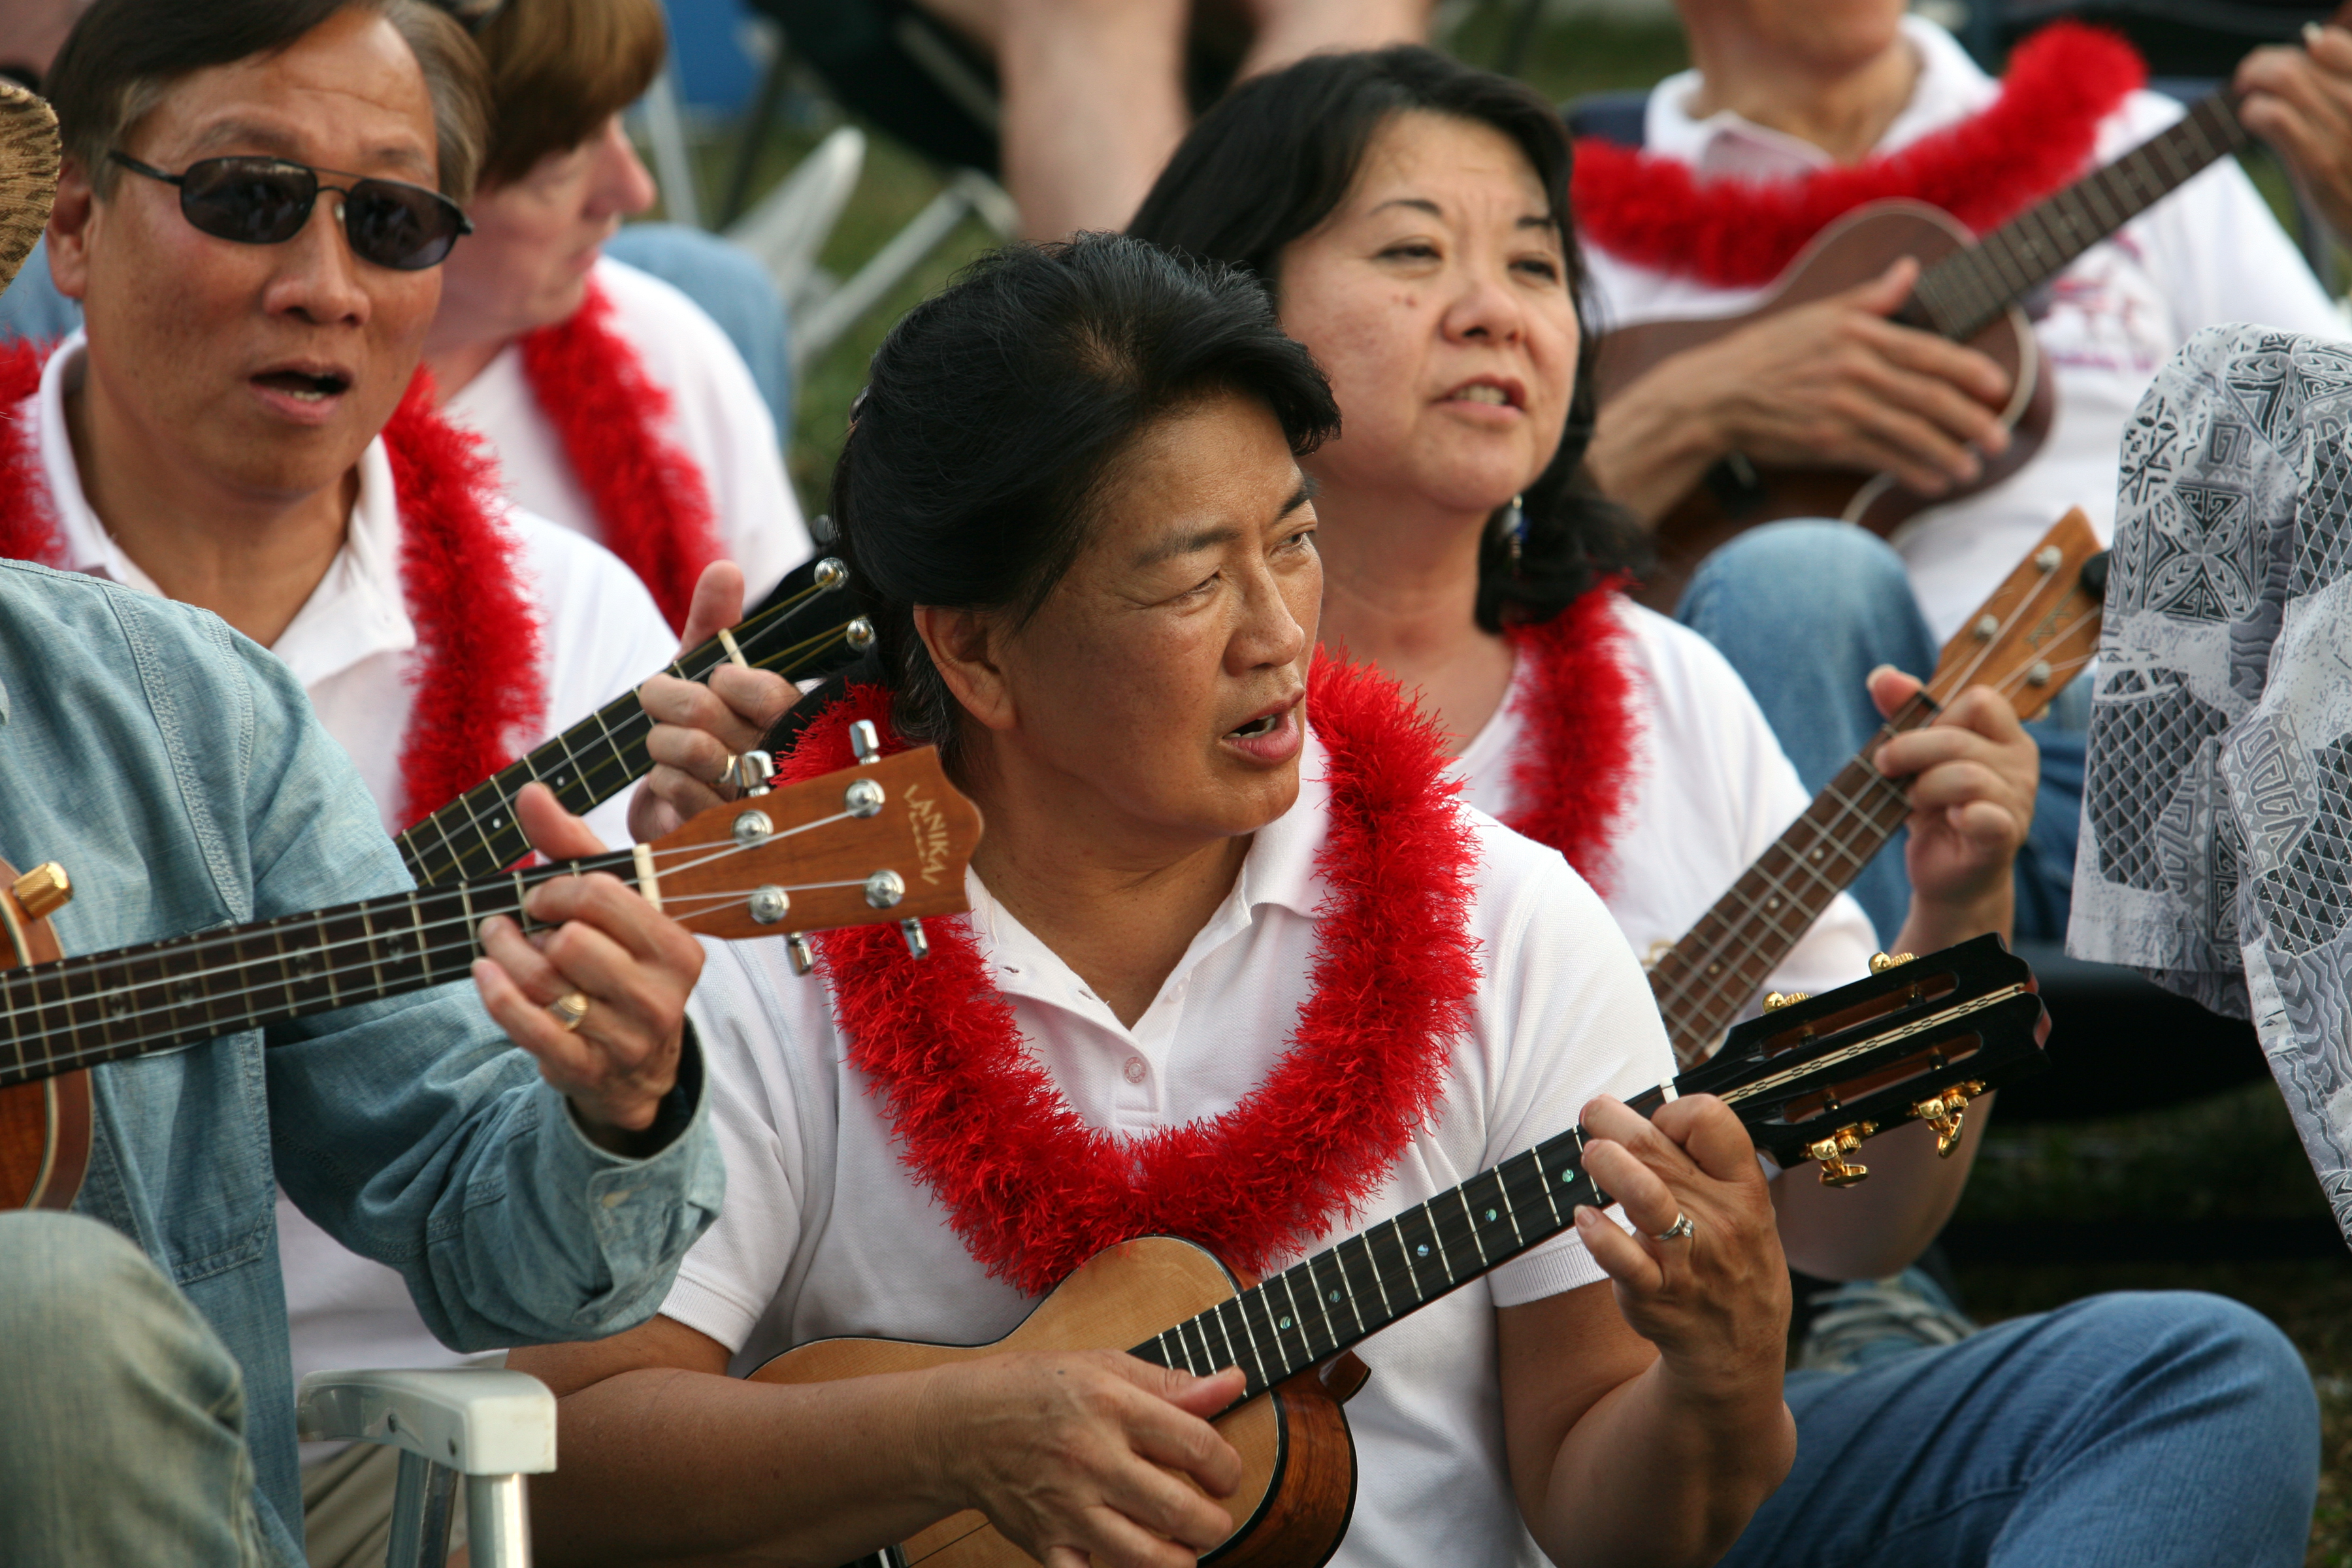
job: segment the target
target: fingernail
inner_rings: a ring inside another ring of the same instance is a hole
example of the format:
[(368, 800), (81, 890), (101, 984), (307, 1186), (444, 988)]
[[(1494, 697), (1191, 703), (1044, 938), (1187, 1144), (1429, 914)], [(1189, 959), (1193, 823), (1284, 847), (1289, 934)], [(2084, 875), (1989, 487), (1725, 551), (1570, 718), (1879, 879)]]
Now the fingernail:
[(2324, 29), (2321, 24), (2315, 21), (2305, 21), (2301, 30), (2302, 38), (2307, 47), (2315, 45), (2323, 34)]
[(1883, 674), (1900, 673), (1891, 663), (1881, 663), (1871, 669), (1865, 678), (1866, 681), (1874, 681)]

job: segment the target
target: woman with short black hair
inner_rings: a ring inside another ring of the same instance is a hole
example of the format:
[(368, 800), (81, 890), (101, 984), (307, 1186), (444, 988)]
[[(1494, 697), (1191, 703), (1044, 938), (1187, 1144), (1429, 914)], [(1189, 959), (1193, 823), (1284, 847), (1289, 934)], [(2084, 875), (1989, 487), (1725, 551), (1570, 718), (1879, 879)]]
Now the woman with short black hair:
[(730, 1179), (727, 1207), (651, 1325), (613, 1340), (515, 1356), (562, 1395), (564, 1467), (536, 1492), (534, 1520), (551, 1561), (765, 1552), (808, 1563), (851, 1560), (970, 1508), (1051, 1568), (1188, 1563), (1225, 1537), (1238, 1458), (1207, 1422), (1242, 1386), (1106, 1352), (999, 1354), (915, 1373), (789, 1387), (725, 1376), (789, 1346), (842, 1333), (982, 1343), (1008, 1333), (1073, 1267), (1130, 1237), (1173, 1232), (1253, 1272), (1280, 1268), (1582, 1120), (1590, 1165), (1638, 1236), (1588, 1207), (1562, 1232), (1363, 1342), (1371, 1378), (1348, 1407), (1361, 1473), (1340, 1563), (1711, 1563), (1789, 1464), (1790, 1426), (1779, 1394), (1787, 1287), (1753, 1151), (1727, 1107), (1689, 1096), (1643, 1120), (1620, 1100), (1673, 1071), (1641, 974), (1598, 903), (1558, 858), (1454, 802), (1435, 734), (1379, 676), (1316, 659), (1315, 510), (1299, 464), (1337, 426), (1325, 382), (1245, 275), (1194, 268), (1131, 239), (1092, 236), (1069, 246), (1002, 252), (905, 318), (877, 354), (835, 479), (835, 505), (852, 569), (877, 599), (881, 686), (855, 685), (802, 733), (791, 773), (846, 765), (851, 721), (939, 743), (986, 817), (965, 920), (927, 921), (929, 957), (915, 960), (894, 931), (820, 937), (817, 973), (795, 979), (782, 942), (714, 952), (695, 1004)]

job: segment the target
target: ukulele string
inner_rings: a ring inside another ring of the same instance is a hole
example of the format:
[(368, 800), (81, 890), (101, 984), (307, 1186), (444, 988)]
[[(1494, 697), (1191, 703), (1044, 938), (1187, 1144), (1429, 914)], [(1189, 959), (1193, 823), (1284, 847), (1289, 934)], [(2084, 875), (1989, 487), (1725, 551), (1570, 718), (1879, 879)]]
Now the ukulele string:
[[(845, 819), (850, 814), (844, 812), (772, 834), (756, 844), (690, 845), (652, 850), (657, 873), (674, 876), (738, 855), (762, 848), (772, 842)], [(373, 947), (377, 942), (426, 935), (457, 926), (467, 930), (466, 943), (472, 945), (472, 931), (481, 917), (468, 910), (466, 913), (410, 921), (378, 933), (364, 932), (355, 936), (330, 939), (309, 947), (308, 952), (328, 956), (352, 947)], [(85, 978), (101, 967), (121, 961), (122, 949), (109, 952), (62, 960), (48, 968), (0, 971), (0, 994), (31, 982), (52, 979), (69, 981)], [(509, 892), (517, 879), (525, 879), (527, 889), (582, 872), (551, 868), (539, 874), (522, 873), (457, 888), (420, 889), (411, 897), (412, 913), (416, 897), (460, 898), (469, 892)], [(173, 973), (152, 984), (183, 984), (263, 965), (283, 964), (283, 952), (261, 955), (243, 955), (229, 963), (199, 964), (188, 969), (174, 965)], [(150, 955), (173, 960), (237, 947), (261, 931), (249, 926), (192, 941)], [(734, 897), (749, 897), (751, 888), (735, 892), (693, 893), (664, 898), (665, 907), (698, 899), (726, 900)], [(39, 1008), (58, 1004), (28, 999), (26, 1003), (0, 1005), (0, 1017), (13, 1025), (25, 1007)], [(317, 972), (320, 974), (349, 973), (383, 961), (379, 958)], [(316, 921), (331, 915), (349, 919), (349, 912), (317, 911), (309, 918)], [(287, 984), (282, 981), (223, 994), (236, 995)], [(688, 856), (700, 856), (681, 865), (659, 865), (662, 861)], [(839, 885), (860, 886), (862, 881), (845, 884), (807, 884), (807, 890)], [(615, 861), (609, 868), (615, 873), (629, 868), (630, 862)], [(289, 923), (299, 924), (307, 917), (297, 914)], [(297, 975), (296, 980), (307, 980), (315, 976)], [(566, 862), (575, 868), (581, 862)], [(73, 997), (63, 999), (69, 1005)]]
[[(468, 933), (407, 948), (392, 959), (363, 958), (302, 973), (206, 994), (198, 1001), (131, 1010), (77, 1024), (69, 1021), (26, 1034), (14, 1033), (11, 1042), (19, 1047), (33, 1047), (61, 1035), (73, 1036), (89, 1027), (112, 1028), (202, 1005), (207, 1007), (265, 993), (289, 993), (295, 984), (313, 985), (341, 977), (365, 974), (380, 978), (383, 968), (418, 963), (421, 973), (429, 974), (433, 964), (455, 953), (477, 952), (478, 944)], [(53, 1071), (68, 1071), (83, 1063), (109, 1060), (121, 1052), (124, 1041), (110, 1040), (100, 1044), (39, 1055), (42, 1063)], [(705, 906), (684, 916), (688, 921), (747, 900), (757, 889), (747, 887), (692, 895), (691, 900)], [(864, 887), (863, 879), (793, 885), (779, 889), (789, 894)], [(418, 985), (353, 997), (350, 1003), (330, 1003), (317, 1011), (328, 1011), (429, 984), (452, 983), (425, 981)], [(207, 1039), (257, 1026), (250, 1022), (194, 1037)], [(227, 964), (197, 973), (221, 974), (249, 965)], [(194, 976), (177, 976), (163, 984), (179, 983)], [(6, 1009), (12, 1024), (19, 1008)], [(459, 922), (441, 921), (442, 929)], [(72, 1006), (71, 1000), (52, 1005)]]

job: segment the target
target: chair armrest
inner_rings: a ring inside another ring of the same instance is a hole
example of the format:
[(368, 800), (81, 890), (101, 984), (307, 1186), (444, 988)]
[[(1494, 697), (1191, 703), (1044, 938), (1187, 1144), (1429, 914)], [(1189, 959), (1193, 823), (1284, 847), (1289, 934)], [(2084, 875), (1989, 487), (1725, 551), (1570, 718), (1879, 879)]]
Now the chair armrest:
[(545, 1384), (530, 1375), (500, 1368), (459, 1367), (440, 1370), (321, 1371), (303, 1377), (298, 1395), (298, 1430), (303, 1441), (365, 1441), (395, 1446), (462, 1474), (482, 1476), (546, 1473), (556, 1469), (556, 1400)]

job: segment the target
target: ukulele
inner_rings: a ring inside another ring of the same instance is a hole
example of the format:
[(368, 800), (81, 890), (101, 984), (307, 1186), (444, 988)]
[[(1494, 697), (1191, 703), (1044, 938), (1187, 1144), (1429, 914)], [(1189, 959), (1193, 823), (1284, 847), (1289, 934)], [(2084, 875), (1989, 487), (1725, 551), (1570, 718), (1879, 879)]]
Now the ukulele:
[[(1660, 321), (1617, 329), (1601, 339), (1595, 362), (1596, 393), (1603, 404), (1669, 356), (1726, 336), (1760, 320), (1874, 279), (1900, 256), (1917, 258), (1924, 268), (1911, 296), (1891, 319), (1984, 352), (2011, 376), (2012, 391), (2000, 416), (2011, 444), (1999, 456), (1979, 453), (1983, 469), (1976, 481), (1935, 497), (1910, 490), (1888, 473), (1759, 464), (1736, 452), (1726, 457), (1655, 527), (1657, 564), (1638, 596), (1653, 607), (1670, 611), (1701, 558), (1749, 526), (1792, 517), (1838, 517), (1885, 535), (1921, 510), (1986, 489), (2009, 478), (2040, 448), (2054, 415), (2055, 393), (2021, 302), (2082, 254), (2211, 164), (2249, 142), (2231, 91), (2226, 88), (2192, 104), (2184, 118), (2128, 153), (2040, 202), (1979, 240), (1950, 215), (1921, 202), (1891, 199), (1860, 205), (1823, 229), (1785, 269), (1770, 294), (1753, 309), (1735, 316)], [(2349, 0), (2335, 19), (2342, 26), (2352, 13)]]
[[(568, 812), (584, 816), (652, 769), (645, 742), (654, 724), (634, 691), (604, 705), (396, 836), (395, 843), (414, 880), (424, 886), (488, 875), (521, 860), (531, 849), (513, 813), (513, 797), (530, 782), (547, 784)], [(789, 679), (825, 674), (873, 642), (872, 625), (860, 615), (810, 631), (798, 613), (847, 589), (851, 574), (839, 560), (828, 556), (805, 563), (786, 577), (759, 612), (683, 655), (661, 673), (703, 682), (721, 665), (775, 669)]]
[(978, 809), (946, 780), (932, 747), (880, 758), (866, 725), (856, 766), (709, 809), (656, 843), (446, 887), (419, 889), (78, 958), (63, 959), (45, 918), (72, 897), (68, 873), (51, 861), (0, 890), (0, 917), (13, 950), (13, 965), (0, 969), (0, 1013), (10, 1038), (0, 1048), (0, 1208), (68, 1208), (85, 1173), (91, 1134), (89, 1068), (468, 977), (482, 919), (503, 914), (530, 931), (543, 928), (520, 908), (530, 888), (552, 879), (605, 870), (634, 885), (646, 900), (693, 932), (730, 941), (893, 920), (919, 958), (928, 951), (920, 919), (966, 910), (964, 870), (982, 828)]
[(1677, 1057), (1685, 1066), (1700, 1061), (1833, 900), (1895, 835), (1910, 815), (1903, 781), (1881, 774), (1872, 758), (1896, 733), (1926, 725), (1968, 686), (1988, 684), (2009, 699), (2021, 722), (2032, 721), (2097, 653), (2105, 559), (2084, 512), (2074, 508), (2057, 522), (1941, 652), (1933, 679), (1898, 710), (1739, 879), (1649, 971), (1652, 987)]
[[(1076, 1270), (1003, 1340), (973, 1346), (838, 1337), (801, 1345), (753, 1371), (752, 1381), (799, 1385), (917, 1369), (1011, 1352), (1119, 1348), (1146, 1362), (1202, 1374), (1238, 1365), (1246, 1379), (1244, 1394), (1213, 1422), (1244, 1459), (1244, 1479), (1225, 1506), (1234, 1532), (1202, 1560), (1266, 1568), (1311, 1568), (1328, 1560), (1344, 1536), (1355, 1496), (1355, 1455), (1341, 1405), (1368, 1375), (1349, 1347), (1566, 1229), (1577, 1205), (1612, 1203), (1582, 1170), (1583, 1131), (1573, 1128), (1262, 1281), (1248, 1279), (1196, 1244), (1172, 1237), (1148, 1237), (1102, 1252)], [(1733, 1107), (1759, 1149), (1785, 1168), (1818, 1160), (1825, 1184), (1849, 1186), (1868, 1173), (1847, 1157), (1872, 1135), (1915, 1119), (1933, 1126), (1947, 1155), (1957, 1146), (1969, 1101), (2042, 1066), (2047, 1021), (2029, 968), (1990, 934), (1925, 958), (1874, 966), (1870, 977), (1738, 1026), (1717, 1058), (1628, 1101), (1645, 1116), (1681, 1094), (1713, 1093)], [(996, 1531), (978, 1510), (946, 1517), (908, 1542), (861, 1560), (855, 1568), (1016, 1568), (1034, 1561)]]

